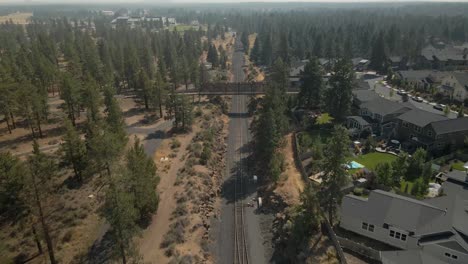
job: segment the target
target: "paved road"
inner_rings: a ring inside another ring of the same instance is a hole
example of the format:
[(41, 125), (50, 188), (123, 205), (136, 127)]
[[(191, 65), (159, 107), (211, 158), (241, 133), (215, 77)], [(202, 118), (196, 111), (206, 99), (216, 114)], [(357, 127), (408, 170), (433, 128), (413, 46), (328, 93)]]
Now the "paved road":
[[(398, 95), (396, 91), (393, 91), (393, 95), (391, 97), (391, 92), (392, 88), (389, 88), (379, 82), (383, 80), (382, 76), (381, 78), (372, 79), (368, 81), (369, 85), (371, 89), (375, 89), (375, 92), (381, 95), (390, 100), (402, 102), (402, 96)], [(443, 111), (438, 110), (433, 108), (433, 105), (430, 105), (429, 102), (417, 102), (409, 98), (408, 103), (419, 109), (434, 113), (444, 115)], [(455, 118), (457, 117), (457, 113), (455, 112), (451, 112), (448, 117), (451, 118)]]
[[(226, 164), (227, 170), (222, 188), (222, 205), (220, 217), (214, 224), (216, 234), (212, 235), (215, 240), (214, 246), (216, 263), (223, 263), (230, 264), (235, 263), (235, 253), (234, 249), (235, 245), (234, 210), (234, 199), (241, 199), (244, 204), (252, 203), (252, 199), (257, 197), (256, 188), (255, 184), (249, 180), (252, 174), (246, 166), (249, 153), (248, 143), (251, 139), (249, 128), (247, 109), (248, 96), (244, 95), (233, 95), (230, 113), (229, 132), (227, 142)], [(260, 264), (267, 263), (266, 250), (263, 241), (261, 229), (261, 217), (256, 211), (256, 207), (244, 206), (244, 227), (248, 258), (250, 263)], [(244, 80), (244, 74), (242, 67), (244, 61), (243, 56), (243, 52), (238, 51), (233, 54), (233, 64), (234, 82), (239, 82)], [(245, 195), (237, 198), (234, 192), (235, 181), (236, 177), (245, 177), (246, 187)]]
[(155, 127), (148, 128), (142, 127), (132, 126), (128, 126), (126, 130), (128, 134), (142, 134), (146, 136), (142, 142), (144, 146), (145, 152), (148, 156), (153, 157), (155, 151), (161, 144), (162, 140), (166, 138), (166, 131), (170, 129), (172, 125), (173, 120), (164, 120)]

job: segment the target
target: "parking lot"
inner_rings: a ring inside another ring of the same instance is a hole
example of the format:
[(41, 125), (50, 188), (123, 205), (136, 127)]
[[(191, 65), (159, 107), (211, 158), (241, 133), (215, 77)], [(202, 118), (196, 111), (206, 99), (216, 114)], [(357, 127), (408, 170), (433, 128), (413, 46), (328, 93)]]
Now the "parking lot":
[[(380, 95), (387, 99), (395, 101), (403, 102), (402, 96), (396, 93), (398, 90), (382, 83), (383, 77), (379, 77), (379, 78), (368, 80), (369, 85), (371, 89), (375, 89), (375, 92)], [(442, 110), (438, 110), (434, 108), (435, 103), (424, 100), (423, 102), (417, 102), (410, 98), (409, 97), (408, 103), (419, 109), (438, 114), (444, 114)], [(448, 116), (450, 118), (457, 118), (457, 112), (452, 110)], [(393, 89), (393, 95), (392, 91)]]

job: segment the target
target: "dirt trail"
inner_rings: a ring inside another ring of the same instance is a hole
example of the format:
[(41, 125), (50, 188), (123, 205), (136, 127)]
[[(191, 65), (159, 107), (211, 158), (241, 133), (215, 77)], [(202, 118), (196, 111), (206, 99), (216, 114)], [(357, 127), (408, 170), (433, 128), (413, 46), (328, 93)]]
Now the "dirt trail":
[[(140, 252), (145, 263), (166, 263), (170, 260), (164, 255), (164, 249), (160, 249), (160, 245), (163, 240), (164, 236), (169, 230), (171, 215), (176, 206), (175, 193), (182, 190), (182, 187), (174, 186), (177, 174), (179, 170), (184, 164), (183, 158), (186, 152), (185, 150), (190, 143), (197, 131), (193, 131), (189, 134), (176, 136), (181, 144), (176, 157), (164, 162), (159, 161), (161, 157), (169, 156), (170, 152), (170, 139), (164, 140), (162, 145), (155, 154), (154, 160), (158, 167), (158, 172), (161, 179), (158, 188), (160, 199), (159, 206), (157, 212), (153, 215), (152, 222), (144, 231), (141, 238), (137, 242), (140, 247)], [(166, 166), (166, 162), (171, 164), (170, 169), (166, 172), (161, 170)]]

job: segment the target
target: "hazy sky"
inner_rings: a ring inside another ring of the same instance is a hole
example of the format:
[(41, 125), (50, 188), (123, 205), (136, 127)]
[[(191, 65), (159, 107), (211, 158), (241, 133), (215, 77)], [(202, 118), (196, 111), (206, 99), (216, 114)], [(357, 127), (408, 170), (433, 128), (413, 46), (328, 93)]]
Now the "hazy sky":
[(59, 3), (63, 4), (70, 3), (111, 3), (143, 3), (148, 4), (155, 3), (153, 4), (161, 3), (165, 4), (172, 3), (185, 3), (210, 2), (214, 3), (219, 2), (219, 3), (226, 2), (236, 3), (237, 2), (468, 2), (468, 0), (395, 0), (391, 1), (387, 0), (0, 0), (0, 4), (6, 4), (13, 3), (11, 4), (26, 3)]
[(0, 4), (15, 3), (64, 3), (62, 4), (70, 3), (147, 3), (159, 3), (182, 2), (190, 2), (194, 3), (199, 2), (264, 2), (468, 2), (468, 0), (395, 0), (392, 1), (388, 0), (290, 0), (292, 1), (284, 0), (0, 0)]

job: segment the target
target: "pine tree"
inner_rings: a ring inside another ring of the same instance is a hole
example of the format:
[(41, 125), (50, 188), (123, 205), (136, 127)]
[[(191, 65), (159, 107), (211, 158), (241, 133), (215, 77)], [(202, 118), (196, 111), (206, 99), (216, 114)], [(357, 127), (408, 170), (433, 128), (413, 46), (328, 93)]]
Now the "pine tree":
[(268, 33), (265, 37), (265, 39), (260, 42), (264, 44), (263, 45), (261, 49), (261, 59), (260, 59), (263, 65), (270, 66), (273, 61), (273, 46), (271, 37), (271, 33)]
[(97, 84), (89, 74), (85, 79), (82, 87), (81, 96), (82, 104), (86, 110), (87, 118), (88, 121), (97, 122), (101, 118), (100, 113), (100, 108), (102, 104), (101, 96), (99, 92)]
[(331, 88), (327, 90), (326, 98), (328, 111), (335, 118), (339, 120), (344, 119), (349, 112), (351, 107), (352, 91), (354, 83), (354, 73), (350, 64), (344, 60), (339, 60), (335, 65), (332, 76), (330, 78), (329, 83)]
[(209, 47), (209, 48), (207, 56), (207, 61), (211, 63), (213, 63), (212, 64), (214, 68), (218, 67), (219, 62), (218, 53), (215, 46), (212, 43)]
[(386, 52), (385, 49), (386, 49), (385, 44), (384, 34), (381, 32), (378, 37), (374, 40), (374, 45), (373, 43), (371, 58), (370, 67), (380, 73), (385, 73), (387, 69), (388, 65)]
[(335, 126), (331, 138), (328, 139), (327, 143), (327, 147), (324, 151), (324, 159), (322, 169), (323, 172), (321, 188), (319, 192), (319, 197), (322, 205), (328, 213), (328, 221), (333, 224), (334, 215), (338, 206), (341, 202), (342, 196), (341, 188), (348, 182), (346, 177), (347, 173), (343, 165), (346, 163), (346, 159), (349, 154), (349, 150), (350, 140), (348, 134), (347, 129), (342, 126)]
[(316, 108), (320, 107), (322, 101), (324, 90), (323, 77), (323, 72), (318, 60), (314, 57), (305, 65), (304, 70), (302, 74), (302, 83), (298, 97), (300, 105), (309, 109)]
[(33, 145), (33, 155), (28, 159), (30, 180), (28, 182), (28, 188), (31, 199), (31, 209), (37, 216), (41, 224), (43, 236), (46, 243), (49, 257), (51, 264), (57, 264), (58, 262), (55, 257), (55, 252), (53, 243), (46, 217), (47, 217), (44, 206), (52, 189), (51, 188), (51, 180), (55, 175), (56, 167), (52, 159), (51, 159), (44, 154), (40, 152), (38, 143), (34, 140)]
[(250, 54), (250, 60), (256, 64), (259, 64), (260, 62), (261, 53), (260, 46), (261, 46), (260, 42), (260, 38), (261, 37), (257, 36), (254, 43), (253, 47)]
[(119, 176), (111, 177), (109, 189), (107, 190), (102, 212), (110, 227), (111, 239), (114, 241), (111, 244), (111, 248), (115, 253), (115, 257), (120, 258), (123, 264), (129, 263), (133, 263), (132, 259), (135, 259), (136, 250), (133, 241), (134, 236), (140, 232), (137, 224), (138, 217), (138, 213), (134, 205), (134, 199), (133, 194), (126, 191), (122, 182), (124, 175), (117, 175)]
[(289, 70), (287, 66), (280, 57), (274, 63), (272, 67), (270, 77), (271, 75), (271, 80), (275, 86), (279, 87), (280, 88), (281, 92), (285, 94), (286, 90), (289, 85)]
[(134, 146), (127, 153), (127, 165), (126, 165), (128, 173), (128, 185), (129, 191), (133, 193), (134, 199), (134, 208), (138, 211), (139, 219), (143, 221), (148, 222), (151, 218), (151, 214), (157, 211), (159, 199), (156, 189), (159, 182), (159, 178), (156, 173), (156, 167), (152, 159), (144, 153), (144, 149), (137, 137), (135, 137)]
[(13, 156), (11, 153), (7, 152), (8, 153), (0, 153), (0, 214), (13, 217), (14, 218), (18, 217), (23, 211), (24, 203), (21, 199), (21, 194), (24, 189), (25, 181), (26, 169), (24, 165), (18, 158)]
[(278, 57), (281, 58), (284, 63), (288, 65), (290, 62), (290, 55), (288, 38), (287, 38), (285, 33), (281, 34), (278, 50)]
[(149, 108), (149, 100), (151, 85), (150, 81), (146, 72), (142, 70), (140, 70), (138, 78), (137, 94), (139, 95), (142, 100), (143, 98), (144, 105), (146, 110), (150, 109)]
[(106, 123), (110, 130), (116, 137), (116, 138), (124, 147), (127, 141), (126, 127), (121, 109), (115, 97), (114, 96), (114, 92), (112, 87), (107, 87), (105, 91), (105, 104), (106, 108), (105, 111), (107, 115), (105, 119)]
[(66, 109), (67, 114), (70, 121), (72, 122), (73, 126), (76, 126), (76, 117), (80, 112), (80, 89), (81, 91), (80, 83), (69, 74), (65, 73), (62, 79), (60, 97), (65, 101)]
[(61, 151), (63, 154), (62, 158), (64, 162), (72, 167), (78, 184), (83, 182), (83, 177), (88, 165), (88, 160), (86, 146), (84, 142), (80, 137), (79, 133), (73, 126), (70, 121), (65, 123), (66, 132), (63, 138), (63, 142), (61, 146)]

